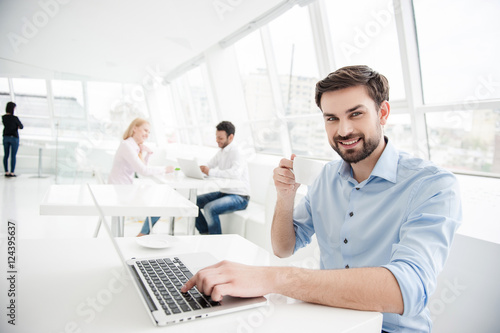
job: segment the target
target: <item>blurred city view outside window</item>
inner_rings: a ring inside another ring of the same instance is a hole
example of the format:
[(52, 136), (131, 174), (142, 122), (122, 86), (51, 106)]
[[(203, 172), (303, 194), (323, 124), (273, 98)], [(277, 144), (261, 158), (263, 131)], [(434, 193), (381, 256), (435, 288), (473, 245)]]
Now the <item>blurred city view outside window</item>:
[(72, 137), (77, 138), (83, 135), (82, 130), (87, 130), (89, 123), (86, 116), (83, 93), (82, 81), (54, 80), (51, 81), (52, 87), (53, 99), (54, 119), (57, 125), (57, 135), (64, 137)]
[(173, 84), (178, 108), (175, 109), (181, 112), (178, 118), (181, 122), (180, 127), (184, 143), (201, 145), (206, 144), (211, 144), (213, 141), (213, 129), (211, 137), (207, 138), (207, 128), (212, 129), (215, 121), (213, 115), (212, 109), (209, 100), (209, 92), (207, 84), (203, 77), (204, 64), (193, 68), (178, 78), (174, 80)]
[(467, 173), (474, 172), (500, 174), (500, 109), (486, 109), (482, 110), (454, 111), (433, 112), (426, 114), (426, 118), (431, 160), (444, 167), (457, 171)]
[(281, 94), (286, 116), (293, 115), (311, 114), (319, 111), (315, 104), (314, 99), (315, 84), (319, 79), (318, 69), (310, 21), (307, 7), (302, 7), (296, 6), (268, 24), (272, 41), (273, 51), (279, 79)]
[(158, 111), (156, 115), (156, 121), (160, 121), (160, 126), (156, 128), (161, 128), (162, 133), (155, 133), (160, 145), (163, 143), (167, 144), (180, 142), (178, 131), (180, 120), (181, 114), (176, 112), (175, 111), (175, 106), (172, 93), (172, 85), (161, 85), (158, 89), (155, 95), (158, 107)]
[(421, 0), (413, 2), (414, 7), (422, 78), (424, 99), (426, 104), (462, 103), (472, 103), (477, 100), (500, 99), (500, 66), (496, 65), (500, 56), (500, 45), (496, 41), (500, 40), (500, 22), (497, 17), (500, 12), (500, 2), (487, 0), (463, 1), (444, 0), (440, 1)]
[(39, 79), (17, 78), (13, 78), (12, 82), (16, 107), (15, 114), (21, 118), (25, 129), (23, 129), (23, 135), (27, 135), (40, 136), (50, 138), (52, 134), (51, 122), (47, 97), (47, 93), (46, 80)]
[(90, 131), (97, 135), (104, 135), (111, 140), (116, 140), (116, 138), (121, 138), (123, 133), (132, 120), (138, 117), (149, 119), (149, 114), (145, 100), (144, 93), (141, 86), (132, 84), (126, 84), (106, 82), (89, 81), (87, 85), (89, 128)]
[(400, 52), (394, 12), (394, 5), (392, 0), (372, 0), (342, 1), (337, 0), (333, 1), (324, 1), (327, 12), (329, 26), (336, 68), (352, 65), (367, 65), (387, 77), (390, 83), (390, 101), (402, 100), (406, 99)]
[(407, 152), (412, 152), (413, 140), (411, 133), (411, 119), (410, 114), (390, 114), (388, 122), (384, 127), (384, 135), (386, 135), (398, 149)]
[(237, 58), (246, 104), (252, 132), (254, 147), (256, 152), (261, 153), (282, 154), (282, 145), (280, 139), (280, 122), (277, 117), (277, 112), (270, 81), (268, 69), (263, 48), (260, 31), (261, 30), (257, 30), (235, 43), (235, 51)]
[(418, 39), (424, 101), (426, 105), (442, 105), (442, 112), (426, 112), (427, 131), (429, 140), (430, 155), (432, 160), (446, 167), (464, 172), (484, 172), (500, 175), (500, 102), (494, 108), (481, 106), (481, 102), (500, 99), (500, 67), (496, 65), (500, 56), (500, 44), (495, 42), (500, 39), (500, 23), (497, 17), (500, 10), (500, 2), (486, 0), (457, 2), (449, 0), (435, 2), (427, 0), (414, 2), (415, 18)]

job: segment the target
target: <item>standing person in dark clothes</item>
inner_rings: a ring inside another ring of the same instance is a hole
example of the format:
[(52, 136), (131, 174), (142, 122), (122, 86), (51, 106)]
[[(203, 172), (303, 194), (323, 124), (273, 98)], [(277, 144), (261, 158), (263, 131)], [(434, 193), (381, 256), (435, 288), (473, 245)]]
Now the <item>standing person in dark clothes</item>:
[[(19, 145), (19, 137), (18, 130), (23, 129), (23, 125), (17, 116), (14, 116), (14, 111), (16, 107), (16, 104), (12, 102), (8, 102), (6, 106), (6, 114), (2, 116), (2, 120), (4, 127), (3, 133), (3, 137), (4, 155), (3, 162), (5, 173), (5, 177), (16, 177), (15, 172), (16, 158), (17, 152)], [(10, 173), (8, 170), (8, 160), (10, 154), (11, 154)]]

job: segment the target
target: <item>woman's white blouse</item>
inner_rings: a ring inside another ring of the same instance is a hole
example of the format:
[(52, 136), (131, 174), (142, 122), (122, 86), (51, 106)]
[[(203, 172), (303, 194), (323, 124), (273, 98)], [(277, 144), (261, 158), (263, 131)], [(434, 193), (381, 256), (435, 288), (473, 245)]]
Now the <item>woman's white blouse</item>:
[(145, 155), (144, 162), (139, 158), (140, 147), (139, 146), (132, 137), (122, 141), (115, 155), (112, 168), (108, 178), (108, 184), (133, 184), (134, 172), (144, 176), (148, 176), (157, 174), (161, 174), (165, 172), (165, 167), (159, 166), (148, 166), (149, 154)]

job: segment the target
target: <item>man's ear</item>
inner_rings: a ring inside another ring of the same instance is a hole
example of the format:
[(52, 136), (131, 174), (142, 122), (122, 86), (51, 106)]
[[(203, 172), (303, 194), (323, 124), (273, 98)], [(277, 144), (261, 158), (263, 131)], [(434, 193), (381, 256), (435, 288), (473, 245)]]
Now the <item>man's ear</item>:
[(383, 101), (380, 106), (379, 115), (380, 124), (383, 125), (385, 125), (389, 116), (390, 112), (390, 105), (388, 101)]

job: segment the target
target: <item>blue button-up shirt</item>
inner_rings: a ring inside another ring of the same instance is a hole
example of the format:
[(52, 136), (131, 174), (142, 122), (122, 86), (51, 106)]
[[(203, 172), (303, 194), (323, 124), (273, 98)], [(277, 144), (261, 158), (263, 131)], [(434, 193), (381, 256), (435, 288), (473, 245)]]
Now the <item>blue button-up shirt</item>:
[(389, 269), (397, 279), (403, 296), (404, 308), (403, 315), (384, 313), (383, 329), (392, 332), (430, 332), (432, 325), (427, 305), (431, 294), (435, 290), (437, 275), (442, 269), (449, 252), (455, 232), (461, 222), (461, 206), (458, 182), (453, 174), (440, 168), (429, 162), (400, 152), (388, 141), (385, 149), (368, 179), (360, 183), (353, 178), (350, 164), (340, 160), (327, 163), (318, 177), (309, 188), (307, 194), (294, 210), (294, 223), (296, 238), (295, 250), (307, 245), (315, 233), (321, 251), (320, 264), (321, 269), (337, 269), (380, 266)]

